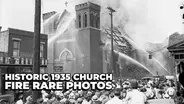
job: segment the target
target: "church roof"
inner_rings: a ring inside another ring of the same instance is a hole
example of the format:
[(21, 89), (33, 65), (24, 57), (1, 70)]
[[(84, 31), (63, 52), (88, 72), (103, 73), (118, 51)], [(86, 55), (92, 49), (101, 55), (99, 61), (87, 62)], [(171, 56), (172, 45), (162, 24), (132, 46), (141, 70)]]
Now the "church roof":
[(48, 12), (43, 14), (43, 20), (45, 21), (46, 20), (55, 14), (56, 14), (56, 11), (51, 11), (53, 12)]

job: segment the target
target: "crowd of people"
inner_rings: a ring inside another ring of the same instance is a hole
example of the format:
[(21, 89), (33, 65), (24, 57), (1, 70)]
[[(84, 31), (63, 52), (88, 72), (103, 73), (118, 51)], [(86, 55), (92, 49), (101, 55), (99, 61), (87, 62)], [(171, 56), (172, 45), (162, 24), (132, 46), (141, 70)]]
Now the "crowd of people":
[[(115, 85), (116, 83), (116, 88), (108, 91), (106, 90), (89, 90), (85, 91), (81, 90), (76, 90), (60, 91), (42, 90), (41, 92), (42, 96), (37, 102), (37, 103), (42, 104), (111, 104), (115, 103), (120, 104), (146, 104), (148, 100), (153, 99), (174, 99), (174, 98), (176, 94), (176, 88), (173, 80), (166, 80), (160, 81), (159, 79), (141, 80), (137, 80), (133, 79), (129, 80), (128, 79), (123, 81), (122, 80), (114, 81)], [(25, 101), (25, 104), (33, 104), (32, 96), (28, 96)], [(24, 104), (23, 96), (19, 96), (19, 98), (16, 103), (17, 104)]]

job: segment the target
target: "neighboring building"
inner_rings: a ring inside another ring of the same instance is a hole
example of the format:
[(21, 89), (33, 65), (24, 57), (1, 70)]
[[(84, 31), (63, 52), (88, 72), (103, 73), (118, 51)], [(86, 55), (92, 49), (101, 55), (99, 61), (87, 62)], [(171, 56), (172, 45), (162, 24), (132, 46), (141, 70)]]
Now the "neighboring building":
[(60, 14), (61, 13), (56, 13), (54, 12), (43, 15), (44, 26), (44, 33), (49, 35), (48, 36), (48, 59), (49, 57), (48, 64), (49, 73), (82, 73), (103, 73), (103, 63), (104, 61), (103, 56), (103, 52), (101, 39), (100, 20), (100, 6), (92, 3), (90, 2), (85, 2), (87, 3), (80, 4), (75, 6), (76, 14), (76, 19), (74, 18), (70, 18), (73, 16), (66, 10), (65, 10)]
[[(0, 75), (0, 92), (1, 94), (5, 94), (7, 92), (4, 92), (3, 87), (4, 83), (2, 81), (2, 75), (6, 73), (28, 73), (32, 71), (33, 55), (33, 40), (34, 34), (35, 33), (31, 32), (17, 29), (9, 28), (7, 29), (9, 30), (1, 31), (0, 34)], [(47, 72), (47, 39), (48, 39), (47, 35), (43, 34), (41, 34), (40, 45), (40, 55), (41, 63), (40, 72), (43, 73)]]
[(180, 73), (181, 72), (184, 70), (184, 36), (183, 34), (175, 33), (171, 35), (169, 39), (169, 44), (168, 48), (167, 48), (173, 57), (173, 66), (174, 64), (173, 69), (173, 73), (177, 74), (176, 73), (176, 72)]

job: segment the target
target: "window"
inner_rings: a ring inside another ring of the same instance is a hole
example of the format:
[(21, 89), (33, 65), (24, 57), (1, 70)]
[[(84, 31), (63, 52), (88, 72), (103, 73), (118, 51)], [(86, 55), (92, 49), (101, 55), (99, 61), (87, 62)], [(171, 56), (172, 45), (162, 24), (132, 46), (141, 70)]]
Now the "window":
[(111, 64), (107, 63), (107, 71), (110, 72), (110, 65)]
[(41, 43), (40, 46), (40, 57), (43, 58), (44, 54), (44, 43)]
[(184, 59), (184, 54), (180, 54), (180, 59)]
[(40, 67), (40, 73), (46, 73), (46, 68), (42, 67)]
[(96, 28), (99, 28), (99, 16), (97, 16), (96, 19)]
[(105, 55), (105, 59), (107, 62), (108, 57), (107, 59), (108, 56), (106, 55), (108, 54), (107, 50), (104, 51)]
[(84, 27), (87, 27), (87, 14), (85, 12), (84, 17)]
[(13, 57), (19, 57), (20, 55), (20, 40), (13, 40)]
[(57, 19), (56, 21), (55, 19), (53, 25), (54, 29), (57, 29), (58, 25)]
[(90, 24), (92, 28), (93, 26), (93, 21), (94, 20), (93, 16), (94, 18), (93, 13), (91, 13), (90, 16)]
[(78, 16), (79, 28), (81, 28), (81, 15), (79, 14)]
[(72, 58), (72, 54), (70, 52), (66, 51), (64, 51), (61, 56), (61, 59), (65, 61), (71, 60)]

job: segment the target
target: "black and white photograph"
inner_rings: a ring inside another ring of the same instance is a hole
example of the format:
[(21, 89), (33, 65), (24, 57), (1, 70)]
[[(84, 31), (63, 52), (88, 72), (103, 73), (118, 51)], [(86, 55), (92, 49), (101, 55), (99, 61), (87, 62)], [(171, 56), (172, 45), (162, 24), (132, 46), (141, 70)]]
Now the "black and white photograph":
[(0, 0), (0, 104), (184, 104), (184, 0)]

